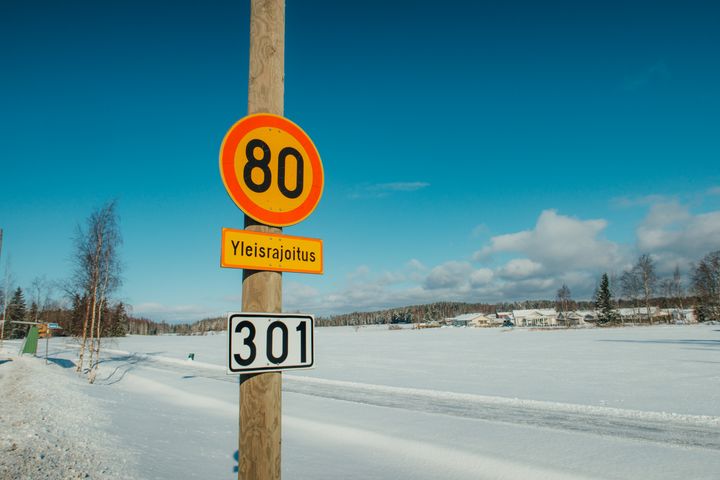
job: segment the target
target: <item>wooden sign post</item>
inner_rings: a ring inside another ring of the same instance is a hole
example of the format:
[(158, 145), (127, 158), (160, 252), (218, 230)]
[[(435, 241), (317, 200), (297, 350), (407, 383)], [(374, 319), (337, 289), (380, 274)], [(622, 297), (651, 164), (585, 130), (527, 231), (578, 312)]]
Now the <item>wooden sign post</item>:
[(248, 100), (248, 114), (229, 129), (220, 148), (220, 174), (228, 193), (237, 206), (245, 212), (244, 230), (223, 229), (221, 247), (221, 268), (243, 268), (242, 313), (228, 313), (228, 372), (240, 374), (238, 478), (244, 480), (279, 480), (281, 475), (281, 405), (282, 369), (312, 368), (314, 364), (314, 316), (309, 314), (282, 314), (282, 271), (322, 274), (322, 240), (282, 235), (282, 227), (299, 223), (313, 212), (321, 197), (324, 183), (323, 166), (318, 152), (309, 136), (297, 125), (283, 116), (284, 76), (284, 0), (251, 0)]
[[(238, 478), (245, 480), (278, 480), (281, 476), (281, 393), (282, 380), (281, 372), (240, 375), (239, 450)], [(249, 70), (248, 101), (248, 114), (267, 113), (283, 116), (284, 111), (284, 39), (285, 9), (284, 0), (251, 0)], [(242, 300), (242, 310), (246, 312), (282, 312), (282, 273), (274, 271), (256, 271), (245, 269), (243, 273)], [(245, 230), (268, 233), (282, 233), (282, 228), (266, 226), (245, 215)]]

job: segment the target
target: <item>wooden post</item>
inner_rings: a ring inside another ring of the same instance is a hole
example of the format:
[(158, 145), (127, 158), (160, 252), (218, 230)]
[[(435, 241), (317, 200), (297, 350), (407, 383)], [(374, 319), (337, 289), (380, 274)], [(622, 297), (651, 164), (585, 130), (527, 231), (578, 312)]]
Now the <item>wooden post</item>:
[[(240, 376), (239, 447), (238, 479), (243, 480), (279, 480), (281, 475), (281, 396), (282, 378), (280, 372), (246, 374)], [(251, 0), (248, 105), (248, 114), (263, 113), (284, 115), (284, 37), (285, 9), (284, 0)], [(245, 269), (243, 273), (242, 310), (248, 312), (263, 312), (276, 313), (282, 311), (282, 277), (280, 272), (254, 271)], [(275, 233), (281, 233), (282, 229), (261, 224), (246, 216), (245, 229), (253, 231)]]
[[(4, 346), (3, 345), (4, 332), (5, 328), (7, 298), (8, 292), (6, 291), (9, 283), (5, 280), (3, 287), (4, 291), (3, 304), (2, 318), (2, 322), (0, 322), (0, 347)], [(1, 266), (2, 255), (1, 257), (2, 249), (3, 231), (0, 227), (0, 268)], [(6, 273), (6, 279), (7, 277), (7, 271)]]

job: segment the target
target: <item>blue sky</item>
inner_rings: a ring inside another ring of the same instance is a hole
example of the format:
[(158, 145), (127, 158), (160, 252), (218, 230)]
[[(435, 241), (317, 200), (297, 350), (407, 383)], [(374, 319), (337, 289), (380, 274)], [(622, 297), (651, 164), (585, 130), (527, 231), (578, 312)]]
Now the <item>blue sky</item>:
[[(314, 214), (285, 233), (324, 239), (325, 275), (284, 274), (284, 310), (327, 314), (445, 300), (484, 302), (552, 297), (564, 281), (577, 298), (589, 298), (602, 271), (620, 272), (644, 252), (654, 256), (661, 276), (720, 248), (720, 20), (717, 2), (422, 2), (352, 2), (288, 0), (286, 12), (285, 115), (309, 133), (324, 160), (325, 192)], [(117, 197), (123, 235), (124, 285), (116, 296), (133, 305), (135, 314), (171, 321), (191, 320), (240, 309), (241, 271), (219, 268), (220, 228), (242, 228), (243, 216), (225, 191), (218, 170), (218, 150), (226, 130), (247, 112), (248, 2), (178, 2), (170, 9), (160, 2), (4, 2), (0, 8), (0, 228), (5, 229), (1, 269), (9, 263), (14, 283), (27, 288), (36, 276), (58, 281), (70, 276), (73, 233), (93, 209)]]

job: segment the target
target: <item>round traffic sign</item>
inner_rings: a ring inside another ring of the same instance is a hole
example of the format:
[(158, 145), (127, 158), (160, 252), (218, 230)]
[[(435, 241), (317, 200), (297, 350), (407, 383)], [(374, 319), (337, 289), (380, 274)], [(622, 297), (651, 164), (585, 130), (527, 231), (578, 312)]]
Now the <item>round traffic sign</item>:
[(323, 167), (317, 150), (307, 134), (297, 125), (284, 117), (268, 114), (256, 114), (245, 117), (231, 127), (225, 136), (220, 151), (220, 173), (227, 191), (238, 207), (255, 220), (272, 226), (288, 226), (302, 221), (314, 210), (322, 194), (324, 181)]

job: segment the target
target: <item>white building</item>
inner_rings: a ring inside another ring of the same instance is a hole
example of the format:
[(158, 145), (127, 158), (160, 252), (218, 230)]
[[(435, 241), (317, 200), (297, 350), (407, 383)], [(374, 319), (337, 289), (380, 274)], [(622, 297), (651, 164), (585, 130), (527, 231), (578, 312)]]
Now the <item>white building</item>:
[(446, 320), (448, 323), (454, 326), (469, 327), (485, 327), (492, 326), (498, 321), (489, 316), (481, 313), (470, 313), (457, 316)]
[[(617, 309), (617, 312), (620, 316), (623, 323), (628, 322), (646, 322), (648, 318), (648, 311), (647, 307), (639, 307), (637, 308), (621, 308)], [(653, 321), (659, 320), (664, 315), (658, 307), (649, 307), (650, 317)]]
[(596, 323), (598, 319), (598, 312), (594, 310), (577, 310), (573, 311), (562, 312), (557, 315), (557, 321), (559, 326), (571, 327), (576, 326), (585, 326)]
[(541, 327), (558, 326), (558, 315), (555, 309), (551, 309), (540, 309), (514, 310), (512, 311), (515, 326), (526, 327)]
[(696, 320), (694, 309), (681, 309), (674, 308), (670, 309), (661, 309), (662, 314), (667, 316), (671, 322), (676, 323), (697, 323), (697, 318)]

